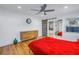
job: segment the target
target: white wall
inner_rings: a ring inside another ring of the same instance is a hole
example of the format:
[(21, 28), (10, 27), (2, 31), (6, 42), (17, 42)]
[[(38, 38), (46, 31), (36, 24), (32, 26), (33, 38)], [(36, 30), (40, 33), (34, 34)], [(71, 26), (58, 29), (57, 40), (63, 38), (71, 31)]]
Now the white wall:
[[(12, 44), (15, 37), (19, 40), (17, 41), (20, 41), (20, 32), (23, 31), (36, 30), (40, 31), (39, 32), (39, 36), (41, 36), (42, 31), (41, 33), (41, 27), (42, 23), (41, 25), (41, 20), (38, 18), (32, 16), (32, 17), (28, 15), (29, 16), (25, 15), (23, 15), (12, 12), (5, 10), (1, 10), (0, 8), (0, 47), (3, 46), (10, 44)], [(26, 19), (28, 17), (30, 17), (32, 19), (32, 23), (31, 24), (27, 24), (25, 21)], [(25, 16), (28, 16), (26, 18), (25, 17)]]

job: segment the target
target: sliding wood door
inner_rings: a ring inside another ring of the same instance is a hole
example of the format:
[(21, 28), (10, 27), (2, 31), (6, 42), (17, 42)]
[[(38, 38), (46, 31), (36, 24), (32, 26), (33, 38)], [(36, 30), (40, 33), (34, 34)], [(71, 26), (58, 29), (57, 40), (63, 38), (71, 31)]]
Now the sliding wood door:
[(47, 20), (42, 20), (42, 36), (47, 36)]

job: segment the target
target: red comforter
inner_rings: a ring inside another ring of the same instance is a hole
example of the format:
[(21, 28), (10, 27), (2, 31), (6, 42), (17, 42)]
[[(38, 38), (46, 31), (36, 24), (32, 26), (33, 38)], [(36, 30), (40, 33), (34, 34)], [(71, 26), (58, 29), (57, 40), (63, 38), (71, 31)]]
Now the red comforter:
[(73, 42), (62, 40), (61, 40), (54, 38), (49, 37), (45, 37), (43, 38), (42, 38), (38, 40), (36, 40), (32, 42), (29, 44), (29, 48), (31, 49), (34, 54), (39, 55), (79, 55), (79, 42)]

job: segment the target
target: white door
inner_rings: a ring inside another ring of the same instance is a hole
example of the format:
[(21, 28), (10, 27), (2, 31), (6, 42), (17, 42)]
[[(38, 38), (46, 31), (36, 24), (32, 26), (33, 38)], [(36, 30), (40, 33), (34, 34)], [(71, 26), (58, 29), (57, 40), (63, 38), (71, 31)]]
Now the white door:
[(54, 19), (52, 20), (48, 20), (47, 31), (48, 36), (53, 37), (55, 34), (55, 20)]

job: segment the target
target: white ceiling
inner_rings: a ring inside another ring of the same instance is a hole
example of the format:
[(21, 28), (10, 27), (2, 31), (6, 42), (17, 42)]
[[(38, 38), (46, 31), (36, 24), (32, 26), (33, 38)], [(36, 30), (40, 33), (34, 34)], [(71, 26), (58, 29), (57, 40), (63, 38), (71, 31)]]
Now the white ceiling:
[[(27, 15), (31, 15), (32, 16), (36, 14), (38, 12), (36, 11), (31, 11), (31, 9), (40, 9), (40, 6), (43, 4), (1, 4), (0, 7), (0, 9), (8, 10), (13, 12), (22, 14)], [(46, 16), (48, 17), (52, 15), (54, 16), (61, 15), (74, 12), (78, 12), (79, 8), (79, 4), (47, 4), (47, 9), (55, 9), (55, 11), (53, 12), (48, 12)], [(23, 9), (19, 9), (16, 7), (21, 6), (22, 8)], [(68, 6), (68, 8), (66, 9), (64, 9), (64, 6)], [(41, 14), (37, 15), (37, 16), (41, 16), (39, 15)]]

